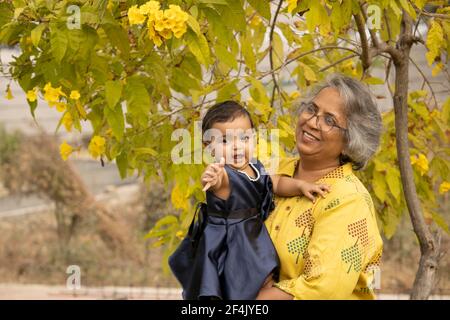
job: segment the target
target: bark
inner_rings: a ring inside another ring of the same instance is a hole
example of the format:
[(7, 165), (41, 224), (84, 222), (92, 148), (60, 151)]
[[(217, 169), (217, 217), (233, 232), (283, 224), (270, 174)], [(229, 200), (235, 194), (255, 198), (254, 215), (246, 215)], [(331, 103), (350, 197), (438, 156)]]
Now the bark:
[(404, 194), (414, 231), (419, 239), (421, 256), (410, 298), (423, 300), (428, 299), (434, 286), (438, 264), (439, 254), (439, 241), (434, 237), (425, 221), (420, 203), (415, 186), (412, 166), (410, 162), (410, 157), (408, 141), (408, 107), (407, 103), (409, 79), (408, 74), (410, 50), (414, 40), (411, 34), (412, 30), (412, 24), (410, 18), (404, 12), (401, 35), (396, 50), (400, 54), (393, 56), (393, 61), (395, 68), (395, 91), (393, 100), (395, 113), (396, 143), (399, 165)]

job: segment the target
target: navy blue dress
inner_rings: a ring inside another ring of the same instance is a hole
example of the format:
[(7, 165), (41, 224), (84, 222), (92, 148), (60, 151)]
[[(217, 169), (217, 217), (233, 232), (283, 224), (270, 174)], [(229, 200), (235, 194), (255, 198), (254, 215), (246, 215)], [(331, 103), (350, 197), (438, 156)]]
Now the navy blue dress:
[(279, 260), (267, 230), (264, 225), (264, 221), (274, 207), (272, 182), (270, 176), (266, 174), (263, 166), (258, 160), (256, 164), (250, 164), (255, 172), (256, 178), (249, 177), (246, 173), (238, 171), (225, 164), (225, 169), (228, 175), (230, 184), (230, 194), (227, 200), (220, 199), (211, 192), (207, 191), (206, 195), (207, 203), (200, 203), (197, 207), (196, 213), (198, 220), (192, 222), (187, 236), (169, 259), (169, 266), (183, 288), (183, 299), (193, 300), (202, 299), (217, 299), (232, 300), (255, 299), (265, 280), (272, 272), (277, 280), (279, 267)]

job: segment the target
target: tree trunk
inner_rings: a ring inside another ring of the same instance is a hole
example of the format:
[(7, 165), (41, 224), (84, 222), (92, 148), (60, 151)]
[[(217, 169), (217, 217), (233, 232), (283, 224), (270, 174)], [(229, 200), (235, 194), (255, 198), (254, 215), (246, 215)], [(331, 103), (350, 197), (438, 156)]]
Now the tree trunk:
[[(412, 224), (419, 241), (421, 256), (410, 298), (423, 300), (428, 299), (434, 286), (439, 256), (439, 244), (434, 237), (425, 222), (415, 185), (412, 166), (410, 162), (410, 156), (408, 142), (408, 107), (407, 103), (409, 79), (408, 75), (409, 59), (410, 51), (412, 43), (408, 41), (399, 41), (398, 51), (400, 55), (393, 59), (395, 70), (395, 91), (393, 99), (395, 115), (396, 143), (398, 159), (404, 194)], [(402, 32), (406, 40), (411, 33), (411, 25), (405, 18)]]

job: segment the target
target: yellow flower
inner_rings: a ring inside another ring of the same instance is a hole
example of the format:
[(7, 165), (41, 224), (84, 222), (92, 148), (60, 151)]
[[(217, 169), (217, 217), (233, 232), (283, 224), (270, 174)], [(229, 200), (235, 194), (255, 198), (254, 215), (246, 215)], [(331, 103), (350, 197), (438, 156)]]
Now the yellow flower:
[(161, 31), (160, 30), (159, 35), (162, 37), (166, 39), (170, 39), (172, 36), (172, 31), (169, 29), (165, 29)]
[(162, 40), (154, 28), (154, 22), (151, 22), (149, 19), (148, 24), (148, 33), (149, 37), (157, 47), (161, 46), (162, 42)]
[(175, 37), (177, 38), (181, 38), (181, 37), (185, 32), (186, 34), (187, 28), (184, 24), (184, 26), (178, 27), (172, 29), (173, 32)]
[(73, 147), (66, 143), (68, 142), (64, 141), (60, 146), (60, 152), (61, 158), (65, 161), (66, 161), (73, 151)]
[(97, 136), (95, 136), (91, 139), (88, 149), (91, 155), (95, 158), (96, 158), (101, 155), (104, 154), (105, 150), (105, 140), (103, 137)]
[(128, 11), (128, 17), (130, 25), (138, 24), (142, 24), (145, 20), (146, 18), (140, 11), (137, 6), (138, 5), (133, 5), (135, 6), (130, 7)]
[(70, 99), (77, 100), (80, 98), (80, 93), (76, 90), (72, 90), (70, 94)]
[(113, 0), (108, 0), (107, 9), (110, 11), (112, 11), (114, 5)]
[(179, 231), (176, 233), (176, 237), (177, 237), (181, 240), (182, 240), (184, 235), (183, 231), (179, 230), (181, 231)]
[(410, 158), (411, 164), (417, 167), (419, 171), (421, 176), (428, 172), (429, 168), (428, 161), (425, 155), (421, 154), (417, 155), (419, 156), (411, 156)]
[(33, 90), (28, 90), (26, 94), (26, 97), (28, 101), (33, 102), (37, 100), (37, 96), (36, 89), (35, 87)]
[(65, 127), (68, 132), (71, 132), (73, 125), (73, 120), (71, 114), (68, 112), (66, 112), (63, 117), (61, 121), (62, 121), (62, 123)]
[(149, 19), (152, 14), (160, 9), (160, 3), (157, 1), (149, 1), (143, 5), (139, 7), (140, 13), (144, 15), (149, 15)]
[(56, 105), (56, 110), (59, 112), (64, 112), (66, 109), (66, 103), (62, 102), (57, 102)]
[(12, 100), (14, 98), (11, 91), (10, 86), (11, 85), (8, 85), (6, 91), (6, 93), (5, 98), (9, 100)]
[(58, 102), (60, 96), (66, 96), (62, 90), (61, 91), (61, 86), (57, 88), (53, 88), (51, 85), (51, 83), (47, 83), (44, 88), (44, 93), (45, 91), (44, 98), (45, 100), (49, 102), (49, 105), (54, 102)]
[(444, 183), (443, 181), (439, 187), (439, 193), (442, 194), (443, 194), (449, 191), (450, 189), (450, 182), (446, 181), (444, 181)]
[(297, 91), (292, 92), (289, 96), (292, 100), (296, 99), (296, 98), (300, 97), (300, 93)]

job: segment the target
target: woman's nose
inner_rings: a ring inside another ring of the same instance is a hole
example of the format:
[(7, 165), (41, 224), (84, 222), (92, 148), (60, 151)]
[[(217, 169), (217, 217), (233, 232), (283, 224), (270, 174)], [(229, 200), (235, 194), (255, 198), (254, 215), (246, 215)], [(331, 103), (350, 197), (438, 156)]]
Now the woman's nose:
[(316, 116), (318, 115), (314, 116), (308, 120), (306, 121), (306, 125), (307, 124), (309, 128), (317, 130), (321, 130), (320, 129), (318, 126), (318, 116)]

